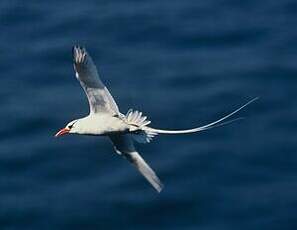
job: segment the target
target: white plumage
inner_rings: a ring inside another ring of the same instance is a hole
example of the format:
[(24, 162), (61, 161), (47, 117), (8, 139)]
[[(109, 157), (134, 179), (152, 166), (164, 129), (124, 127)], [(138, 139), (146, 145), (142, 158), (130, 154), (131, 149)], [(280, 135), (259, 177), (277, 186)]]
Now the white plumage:
[(85, 49), (77, 46), (73, 47), (73, 56), (75, 75), (81, 85), (87, 96), (90, 108), (90, 114), (86, 117), (74, 120), (67, 124), (67, 126), (59, 131), (55, 136), (60, 136), (67, 133), (72, 133), (86, 135), (101, 135), (108, 136), (112, 142), (117, 153), (121, 155), (136, 167), (139, 171), (158, 192), (162, 191), (163, 186), (160, 180), (156, 174), (144, 160), (137, 151), (133, 142), (136, 141), (140, 143), (149, 143), (157, 134), (179, 134), (199, 132), (205, 130), (234, 121), (225, 121), (230, 117), (257, 99), (253, 99), (233, 112), (214, 122), (200, 127), (186, 130), (169, 130), (155, 129), (148, 126), (151, 122), (146, 116), (143, 116), (142, 112), (130, 110), (125, 115), (120, 112), (116, 103), (108, 90), (99, 78), (97, 69), (92, 59)]

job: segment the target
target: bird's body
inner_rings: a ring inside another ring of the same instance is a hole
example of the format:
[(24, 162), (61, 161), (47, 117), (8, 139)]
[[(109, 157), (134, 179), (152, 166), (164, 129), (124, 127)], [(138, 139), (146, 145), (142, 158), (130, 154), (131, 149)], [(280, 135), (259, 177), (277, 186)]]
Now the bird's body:
[(116, 133), (127, 133), (129, 130), (129, 125), (127, 124), (121, 119), (117, 116), (113, 116), (109, 114), (100, 114), (102, 115), (95, 114), (91, 114), (87, 116), (80, 119), (79, 120), (79, 124), (80, 124), (72, 133), (80, 134), (85, 135), (99, 135), (104, 136)]
[(125, 158), (136, 167), (139, 171), (151, 184), (159, 193), (162, 189), (163, 185), (155, 173), (139, 154), (134, 145), (134, 141), (141, 143), (147, 143), (151, 141), (153, 137), (159, 134), (174, 134), (193, 133), (209, 129), (229, 122), (225, 122), (226, 119), (233, 115), (258, 98), (256, 98), (250, 101), (233, 112), (216, 121), (206, 125), (191, 129), (185, 130), (162, 130), (149, 127), (150, 122), (141, 112), (129, 110), (126, 115), (122, 114), (110, 93), (98, 76), (97, 69), (92, 59), (83, 47), (73, 47), (73, 57), (75, 74), (86, 94), (90, 105), (90, 113), (88, 116), (74, 120), (67, 124), (65, 128), (61, 129), (55, 136), (60, 136), (69, 133), (85, 135), (89, 135), (108, 136), (112, 142), (116, 152)]

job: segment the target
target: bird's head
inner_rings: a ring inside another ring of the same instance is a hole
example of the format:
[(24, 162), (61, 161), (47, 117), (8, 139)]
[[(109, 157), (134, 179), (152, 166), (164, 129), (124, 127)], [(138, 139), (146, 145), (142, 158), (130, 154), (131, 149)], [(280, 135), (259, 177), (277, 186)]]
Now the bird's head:
[(57, 137), (70, 133), (77, 133), (78, 125), (79, 121), (78, 123), (79, 120), (74, 120), (70, 122), (64, 127), (66, 128), (63, 128), (56, 133), (55, 136), (56, 137)]

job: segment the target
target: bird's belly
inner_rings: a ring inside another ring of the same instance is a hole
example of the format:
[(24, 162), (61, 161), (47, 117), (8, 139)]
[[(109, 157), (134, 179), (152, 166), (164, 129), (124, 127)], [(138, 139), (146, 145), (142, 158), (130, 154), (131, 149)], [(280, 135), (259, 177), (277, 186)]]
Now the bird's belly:
[(88, 134), (93, 135), (106, 135), (114, 133), (128, 132), (129, 128), (126, 123), (125, 123), (121, 120), (119, 118), (113, 117), (101, 117), (100, 119), (96, 120), (91, 130), (90, 129)]

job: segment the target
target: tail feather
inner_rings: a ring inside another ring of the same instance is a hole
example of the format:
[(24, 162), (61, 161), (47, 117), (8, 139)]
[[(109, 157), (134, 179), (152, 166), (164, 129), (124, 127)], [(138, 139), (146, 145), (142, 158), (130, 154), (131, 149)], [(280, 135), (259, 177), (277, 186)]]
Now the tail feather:
[(244, 108), (258, 99), (258, 96), (237, 109), (225, 116), (217, 120), (206, 125), (190, 129), (182, 130), (169, 130), (157, 129), (147, 126), (152, 122), (148, 120), (146, 116), (142, 116), (142, 113), (138, 111), (129, 110), (124, 118), (127, 123), (131, 125), (130, 132), (134, 140), (140, 143), (149, 143), (153, 138), (155, 136), (159, 134), (181, 134), (194, 133), (210, 129), (228, 124), (243, 118), (238, 118), (230, 120), (226, 120), (240, 111)]
[(139, 143), (146, 144), (146, 143), (150, 143), (154, 137), (158, 135), (158, 133), (152, 130), (139, 130), (139, 131), (131, 133), (132, 138)]
[(148, 118), (146, 116), (142, 116), (142, 112), (137, 111), (134, 111), (130, 109), (127, 113), (125, 117), (127, 123), (131, 125), (138, 126), (136, 127), (141, 127), (146, 126), (152, 122), (146, 119)]
[(131, 125), (130, 131), (131, 133), (132, 138), (139, 143), (149, 143), (153, 138), (153, 137), (157, 135), (157, 133), (153, 131), (149, 130), (144, 130), (144, 126), (145, 127), (151, 123), (151, 121), (147, 120), (147, 118), (146, 116), (142, 116), (142, 112), (137, 111), (134, 111), (130, 109), (127, 113), (124, 119), (125, 119), (126, 122)]
[(217, 120), (206, 125), (191, 129), (181, 130), (169, 130), (157, 129), (146, 126), (147, 127), (143, 127), (143, 130), (147, 132), (153, 132), (159, 134), (182, 134), (193, 133), (202, 131), (210, 129), (227, 124), (239, 119), (242, 119), (240, 118), (234, 119), (229, 121), (225, 121), (232, 116), (237, 113), (245, 107), (247, 106), (258, 99), (258, 97), (256, 97), (245, 104), (231, 113)]

